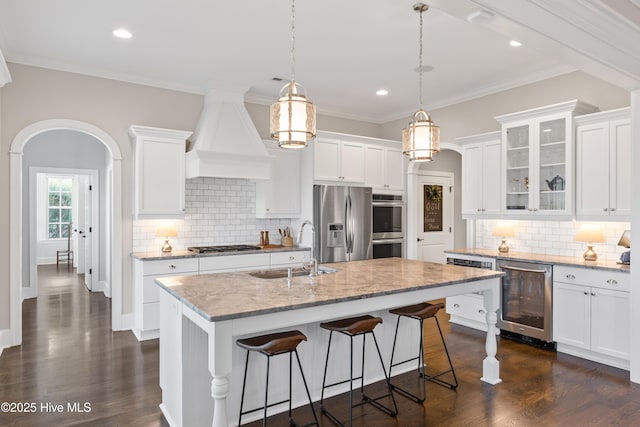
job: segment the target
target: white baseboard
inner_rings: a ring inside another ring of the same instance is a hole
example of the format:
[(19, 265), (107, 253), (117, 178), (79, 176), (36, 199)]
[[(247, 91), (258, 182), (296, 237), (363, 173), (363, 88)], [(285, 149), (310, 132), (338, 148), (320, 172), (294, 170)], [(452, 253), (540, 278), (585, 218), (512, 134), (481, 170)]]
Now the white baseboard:
[(38, 296), (34, 287), (23, 287), (21, 288), (21, 292), (22, 302), (26, 299), (35, 298)]
[(104, 293), (104, 294), (107, 298), (111, 298), (110, 286), (109, 283), (103, 280), (98, 282), (98, 289)]
[(130, 314), (123, 314), (121, 317), (121, 330), (131, 330), (133, 329), (134, 321), (134, 317), (133, 313), (128, 313)]
[(11, 346), (11, 342), (10, 337), (11, 337), (10, 330), (6, 329), (4, 330), (0, 330), (0, 356), (5, 348)]
[(98, 281), (93, 285), (92, 292), (100, 292), (104, 293), (104, 282), (102, 281)]

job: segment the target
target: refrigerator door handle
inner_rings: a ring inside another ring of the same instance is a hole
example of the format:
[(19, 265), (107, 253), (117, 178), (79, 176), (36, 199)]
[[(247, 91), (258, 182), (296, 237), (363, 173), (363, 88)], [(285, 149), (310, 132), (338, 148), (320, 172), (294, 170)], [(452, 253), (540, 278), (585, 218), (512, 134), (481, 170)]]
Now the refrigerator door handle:
[(351, 196), (349, 193), (347, 197), (348, 205), (348, 223), (349, 223), (347, 235), (348, 235), (348, 248), (347, 252), (350, 254), (353, 253), (353, 232), (352, 209), (352, 201)]
[(355, 233), (354, 235), (355, 226), (353, 216), (352, 202), (351, 195), (349, 195), (349, 202), (350, 208), (349, 212), (350, 228), (350, 254), (352, 254), (354, 249), (354, 245)]
[(347, 255), (349, 252), (350, 243), (349, 234), (349, 198), (348, 194), (345, 200), (344, 220), (345, 234), (344, 232), (345, 240), (345, 248)]

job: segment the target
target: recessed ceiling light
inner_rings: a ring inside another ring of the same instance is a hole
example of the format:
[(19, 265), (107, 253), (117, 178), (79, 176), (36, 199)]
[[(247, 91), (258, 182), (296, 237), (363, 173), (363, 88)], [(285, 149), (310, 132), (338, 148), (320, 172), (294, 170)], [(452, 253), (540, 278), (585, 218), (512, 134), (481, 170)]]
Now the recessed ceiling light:
[(511, 40), (509, 43), (510, 46), (514, 47), (518, 47), (522, 46), (522, 43), (518, 41), (514, 40)]
[(113, 30), (112, 34), (117, 37), (120, 38), (124, 39), (128, 39), (132, 38), (132, 33), (127, 30), (123, 28), (121, 28)]
[(384, 89), (380, 89), (376, 91), (376, 95), (380, 96), (384, 96), (388, 95), (388, 90)]

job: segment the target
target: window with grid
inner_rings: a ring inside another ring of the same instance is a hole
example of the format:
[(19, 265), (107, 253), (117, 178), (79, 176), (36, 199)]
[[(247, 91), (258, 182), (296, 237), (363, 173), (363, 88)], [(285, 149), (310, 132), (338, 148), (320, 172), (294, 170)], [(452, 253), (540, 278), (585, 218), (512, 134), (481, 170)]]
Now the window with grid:
[(48, 239), (64, 239), (68, 238), (71, 229), (72, 213), (72, 178), (64, 178), (48, 177)]

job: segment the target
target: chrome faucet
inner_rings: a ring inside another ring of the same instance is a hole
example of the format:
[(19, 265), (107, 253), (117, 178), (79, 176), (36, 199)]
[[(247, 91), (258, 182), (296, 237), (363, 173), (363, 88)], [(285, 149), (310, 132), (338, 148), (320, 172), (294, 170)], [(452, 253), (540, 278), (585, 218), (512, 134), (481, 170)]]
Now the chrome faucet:
[(316, 244), (315, 237), (315, 228), (312, 222), (308, 220), (305, 220), (300, 227), (297, 238), (297, 243), (300, 244), (301, 242), (304, 227), (307, 225), (311, 226), (312, 236), (311, 258), (309, 262), (303, 265), (303, 268), (310, 266), (312, 267), (309, 276), (314, 277), (318, 275), (318, 263), (315, 257), (315, 248)]

